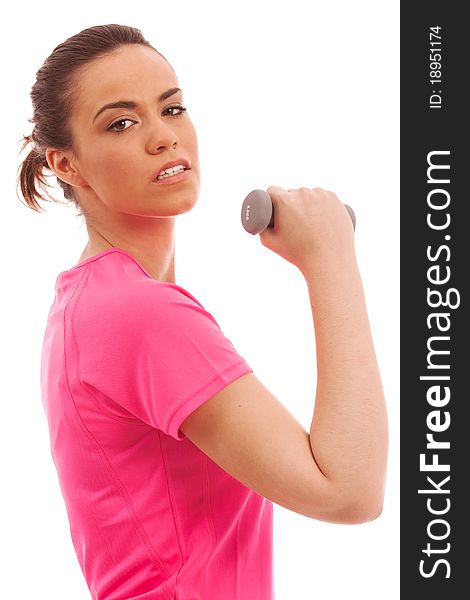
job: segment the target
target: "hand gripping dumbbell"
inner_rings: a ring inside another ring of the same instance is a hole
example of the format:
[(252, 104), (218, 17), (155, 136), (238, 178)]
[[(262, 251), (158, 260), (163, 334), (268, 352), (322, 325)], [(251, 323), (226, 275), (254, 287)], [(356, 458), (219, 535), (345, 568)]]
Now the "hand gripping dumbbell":
[[(241, 212), (241, 221), (243, 226), (246, 231), (252, 234), (257, 234), (263, 231), (268, 227), (270, 228), (274, 227), (274, 207), (268, 193), (263, 190), (255, 189), (248, 194), (243, 202)], [(354, 230), (356, 225), (356, 218), (353, 210), (349, 205), (344, 204), (351, 218)]]

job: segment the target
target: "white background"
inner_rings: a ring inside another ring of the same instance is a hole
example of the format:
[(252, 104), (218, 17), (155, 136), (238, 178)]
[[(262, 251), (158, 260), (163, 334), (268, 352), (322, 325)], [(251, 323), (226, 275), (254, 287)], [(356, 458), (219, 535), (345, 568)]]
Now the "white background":
[[(2, 135), (2, 333), (1, 506), (2, 598), (16, 599), (85, 600), (90, 597), (72, 546), (66, 513), (49, 447), (49, 436), (40, 396), (39, 363), (44, 329), (58, 273), (76, 264), (87, 240), (86, 228), (72, 207), (42, 203), (48, 211), (40, 215), (25, 207), (15, 195), (21, 136), (31, 132), (32, 109), (29, 94), (37, 70), (58, 43), (87, 27), (113, 22), (137, 27), (175, 68), (188, 112), (198, 131), (202, 189), (195, 209), (177, 218), (176, 281), (202, 302), (266, 386), (284, 403), (308, 432), (313, 411), (316, 377), (314, 333), (306, 284), (299, 271), (242, 229), (239, 210), (246, 194), (254, 188), (317, 186), (332, 190), (357, 213), (356, 253), (365, 291), (369, 318), (386, 396), (390, 430), (390, 448), (384, 513), (376, 520), (362, 525), (338, 525), (311, 520), (274, 504), (275, 600), (397, 600), (399, 589), (399, 2), (349, 1), (232, 2), (96, 2), (91, 5), (50, 1), (11, 4), (1, 42), (3, 62)], [(64, 199), (59, 187), (55, 196)]]

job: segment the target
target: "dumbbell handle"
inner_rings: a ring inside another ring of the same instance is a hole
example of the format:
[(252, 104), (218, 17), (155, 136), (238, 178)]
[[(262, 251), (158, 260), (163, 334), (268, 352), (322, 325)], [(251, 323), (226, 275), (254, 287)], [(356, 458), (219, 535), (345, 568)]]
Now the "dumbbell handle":
[[(274, 227), (274, 208), (270, 196), (266, 191), (256, 189), (249, 193), (243, 202), (241, 212), (241, 222), (246, 231), (252, 234), (258, 234), (268, 227), (270, 228)], [(349, 205), (344, 204), (351, 218), (354, 230), (356, 226), (356, 218), (353, 210)]]

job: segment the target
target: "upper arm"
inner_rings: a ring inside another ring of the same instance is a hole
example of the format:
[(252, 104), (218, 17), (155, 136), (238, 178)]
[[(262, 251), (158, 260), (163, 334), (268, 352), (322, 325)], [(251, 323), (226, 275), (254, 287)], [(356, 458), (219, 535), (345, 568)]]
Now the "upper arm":
[(233, 381), (195, 410), (183, 422), (179, 427), (187, 437), (225, 471), (255, 492), (280, 505), (302, 515), (328, 521), (337, 522), (337, 498), (330, 483), (321, 472), (314, 459), (310, 444), (309, 434), (284, 406), (258, 379), (253, 373), (248, 373)]

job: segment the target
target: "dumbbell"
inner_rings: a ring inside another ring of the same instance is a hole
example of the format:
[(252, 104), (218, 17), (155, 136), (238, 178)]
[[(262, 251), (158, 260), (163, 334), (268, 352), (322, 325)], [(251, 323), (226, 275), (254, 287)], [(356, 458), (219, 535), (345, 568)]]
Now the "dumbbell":
[[(263, 231), (268, 227), (270, 228), (274, 227), (274, 207), (268, 192), (257, 189), (252, 191), (248, 194), (243, 202), (241, 212), (241, 221), (243, 226), (246, 231), (252, 234), (257, 234)], [(354, 231), (356, 224), (356, 218), (353, 210), (349, 205), (345, 204), (347, 210), (352, 221)]]

